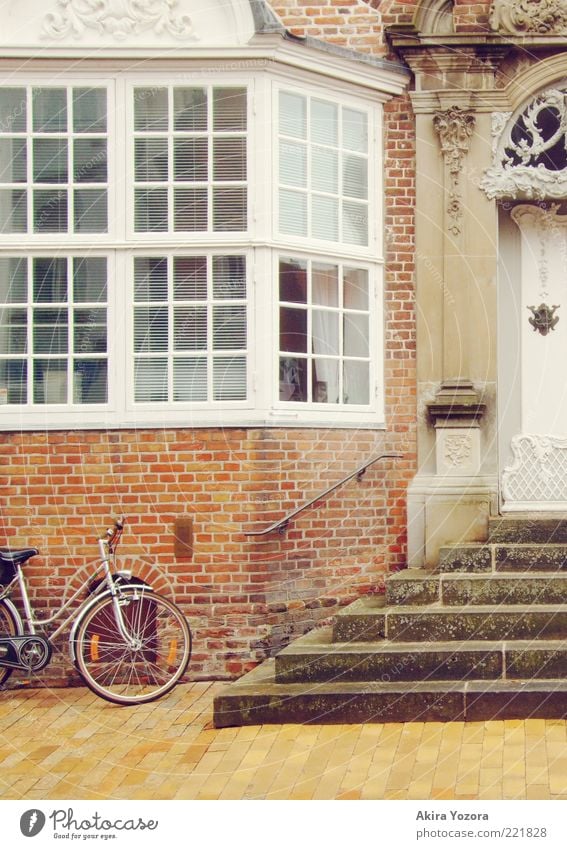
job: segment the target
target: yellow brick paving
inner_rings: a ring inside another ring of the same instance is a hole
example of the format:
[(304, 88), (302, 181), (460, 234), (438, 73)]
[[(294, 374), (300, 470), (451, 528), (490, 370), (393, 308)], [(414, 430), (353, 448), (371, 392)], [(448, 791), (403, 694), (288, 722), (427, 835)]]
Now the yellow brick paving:
[(179, 686), (161, 701), (135, 708), (122, 708), (103, 702), (85, 689), (19, 689), (0, 692), (0, 799), (405, 799), (424, 800), (479, 799), (567, 799), (567, 721), (538, 719), (509, 721), (348, 725), (285, 725), (216, 729), (212, 728), (212, 700), (225, 684), (202, 682)]

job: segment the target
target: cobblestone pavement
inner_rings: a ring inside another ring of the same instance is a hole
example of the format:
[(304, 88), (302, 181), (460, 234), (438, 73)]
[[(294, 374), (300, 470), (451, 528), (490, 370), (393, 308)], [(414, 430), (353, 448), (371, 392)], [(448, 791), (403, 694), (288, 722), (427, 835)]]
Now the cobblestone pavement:
[(85, 689), (59, 689), (11, 690), (0, 694), (0, 799), (396, 799), (567, 799), (567, 721), (551, 720), (308, 726), (295, 725), (259, 726), (215, 730), (211, 723), (212, 698), (225, 684), (203, 682), (179, 686), (165, 698), (146, 706), (122, 708), (103, 702)]

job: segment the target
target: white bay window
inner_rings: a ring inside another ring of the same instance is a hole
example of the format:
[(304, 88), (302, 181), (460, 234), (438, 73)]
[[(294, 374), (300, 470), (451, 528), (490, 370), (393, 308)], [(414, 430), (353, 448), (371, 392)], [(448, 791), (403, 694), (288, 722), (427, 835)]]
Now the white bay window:
[(380, 108), (370, 99), (310, 81), (273, 82), (267, 74), (202, 73), (195, 75), (113, 73), (105, 83), (93, 76), (21, 80), (0, 88), (0, 423), (6, 428), (235, 425), (284, 423), (293, 425), (376, 426), (382, 422), (381, 361), (382, 356), (379, 155)]

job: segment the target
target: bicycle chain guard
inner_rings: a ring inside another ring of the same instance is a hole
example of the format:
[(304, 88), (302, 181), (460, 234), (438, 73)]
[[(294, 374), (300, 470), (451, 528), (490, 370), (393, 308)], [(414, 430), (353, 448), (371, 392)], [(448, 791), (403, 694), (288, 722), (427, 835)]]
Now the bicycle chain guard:
[(36, 672), (44, 668), (50, 662), (52, 651), (51, 644), (46, 638), (36, 635), (24, 635), (26, 636), (0, 637), (0, 667), (5, 667), (23, 670), (29, 672)]

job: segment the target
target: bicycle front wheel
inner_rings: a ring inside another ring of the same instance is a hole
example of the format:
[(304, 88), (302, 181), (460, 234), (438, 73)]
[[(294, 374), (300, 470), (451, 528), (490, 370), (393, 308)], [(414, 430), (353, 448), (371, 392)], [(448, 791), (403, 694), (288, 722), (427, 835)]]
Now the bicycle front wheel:
[(117, 624), (113, 599), (108, 595), (87, 610), (77, 626), (75, 641), (75, 656), (78, 669), (88, 687), (100, 697), (120, 705), (135, 705), (153, 701), (170, 691), (183, 675), (188, 665), (191, 652), (191, 634), (187, 621), (177, 606), (167, 599), (143, 587), (132, 587), (120, 590), (119, 603), (129, 640), (123, 636)]

